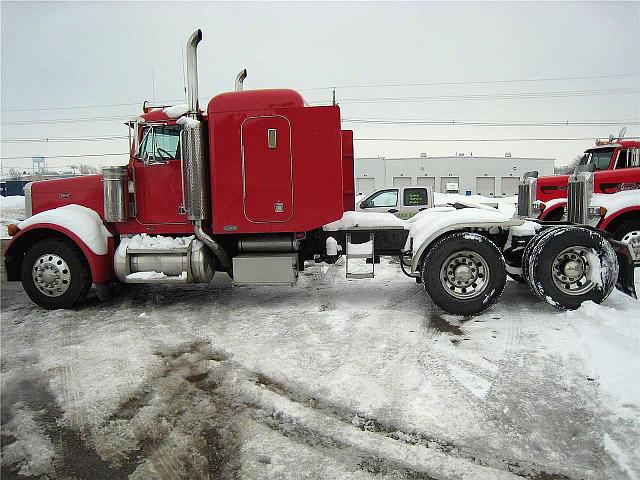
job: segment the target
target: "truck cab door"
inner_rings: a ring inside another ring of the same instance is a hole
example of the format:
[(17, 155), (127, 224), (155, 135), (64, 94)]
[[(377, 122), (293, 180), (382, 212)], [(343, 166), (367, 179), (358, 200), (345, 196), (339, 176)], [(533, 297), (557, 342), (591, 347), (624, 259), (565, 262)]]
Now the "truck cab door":
[(133, 173), (135, 189), (135, 214), (137, 221), (145, 225), (164, 224), (183, 224), (188, 223), (183, 204), (181, 158), (179, 139), (179, 134), (181, 129), (179, 125), (152, 125), (144, 127), (141, 137), (141, 141), (133, 163)]
[(259, 223), (266, 223), (285, 222), (293, 217), (293, 188), (291, 146), (291, 126), (287, 118), (280, 116), (263, 116), (261, 117), (250, 117), (244, 120), (241, 129), (242, 168), (244, 215), (250, 222)]
[(371, 212), (398, 213), (400, 210), (398, 199), (398, 188), (393, 188), (391, 189), (387, 189), (376, 191), (362, 201), (357, 209), (358, 211)]

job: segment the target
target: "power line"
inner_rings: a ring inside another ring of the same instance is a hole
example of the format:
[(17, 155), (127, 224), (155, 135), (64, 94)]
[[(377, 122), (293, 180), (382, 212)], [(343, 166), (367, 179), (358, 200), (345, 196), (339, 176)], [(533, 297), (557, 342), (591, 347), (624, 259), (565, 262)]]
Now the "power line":
[(477, 81), (434, 82), (426, 83), (400, 83), (378, 84), (342, 85), (336, 85), (324, 87), (318, 87), (299, 89), (301, 91), (323, 90), (337, 88), (343, 89), (356, 88), (375, 88), (398, 87), (433, 86), (488, 84), (521, 83), (552, 81), (575, 80), (598, 79), (626, 77), (638, 77), (636, 72), (631, 74), (618, 74), (606, 75), (584, 76), (556, 77), (536, 78), (503, 80), (505, 79)]
[(0, 143), (42, 143), (65, 142), (88, 141), (92, 142), (97, 141), (104, 141), (128, 139), (128, 135), (115, 135), (113, 136), (80, 137), (61, 137), (39, 138), (8, 138), (0, 139)]
[[(394, 103), (436, 101), (442, 102), (457, 101), (500, 100), (530, 99), (571, 97), (636, 94), (640, 93), (640, 90), (636, 88), (629, 88), (627, 89), (614, 89), (559, 91), (535, 92), (508, 93), (488, 94), (456, 95), (397, 97), (372, 97), (346, 98), (338, 101), (339, 104), (362, 104), (385, 103)], [(328, 102), (319, 102), (325, 104)]]
[[(343, 89), (370, 88), (405, 87), (440, 86), (473, 85), (502, 84), (521, 83), (529, 83), (553, 81), (582, 80), (633, 77), (638, 77), (638, 73), (631, 73), (629, 74), (617, 74), (585, 76), (549, 77), (538, 78), (481, 80), (469, 81), (452, 81), (421, 83), (397, 83), (379, 84), (337, 85), (318, 87), (299, 88), (298, 91), (306, 91), (329, 90), (336, 88)], [(140, 101), (132, 102), (86, 105), (82, 105), (47, 107), (23, 108), (5, 109), (1, 110), (2, 113), (68, 110), (100, 108), (108, 108), (126, 106), (132, 106), (141, 105)], [(178, 100), (166, 100), (160, 103), (171, 104), (175, 102), (184, 102), (183, 98)], [(199, 99), (208, 101), (211, 97)]]
[(343, 118), (342, 123), (374, 124), (395, 125), (424, 125), (447, 126), (480, 126), (503, 127), (544, 127), (551, 126), (555, 127), (568, 126), (606, 126), (629, 125), (640, 125), (640, 120), (560, 120), (538, 121), (488, 121), (466, 120), (417, 120), (377, 119), (373, 119)]
[[(435, 139), (413, 138), (354, 138), (354, 141), (386, 141), (409, 142), (500, 142), (523, 141), (580, 141), (593, 140), (593, 137), (565, 138), (559, 138), (556, 137), (552, 138), (511, 138), (477, 139), (445, 139), (439, 138)], [(626, 137), (626, 139), (638, 139), (639, 137)]]
[[(65, 158), (71, 158), (94, 157), (114, 156), (125, 155), (129, 156), (129, 153), (126, 152), (122, 153), (115, 153), (93, 154), (71, 155), (65, 155), (45, 156), (46, 159)], [(28, 159), (32, 159), (33, 156), (18, 156), (16, 157), (1, 157), (0, 160), (15, 160)]]

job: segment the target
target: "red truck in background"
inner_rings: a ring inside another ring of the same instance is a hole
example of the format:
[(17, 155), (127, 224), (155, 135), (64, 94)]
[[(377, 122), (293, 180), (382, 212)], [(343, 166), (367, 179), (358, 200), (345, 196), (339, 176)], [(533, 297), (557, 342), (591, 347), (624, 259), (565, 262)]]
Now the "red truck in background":
[[(577, 167), (592, 165), (594, 170), (593, 183), (595, 194), (610, 194), (620, 191), (640, 188), (640, 141), (619, 140), (610, 139), (606, 141), (596, 141), (596, 146), (585, 151)], [(539, 213), (538, 218), (542, 220), (553, 221), (561, 220), (566, 213), (567, 188), (570, 175), (555, 175), (537, 178), (535, 199), (538, 203), (532, 206), (532, 214)]]

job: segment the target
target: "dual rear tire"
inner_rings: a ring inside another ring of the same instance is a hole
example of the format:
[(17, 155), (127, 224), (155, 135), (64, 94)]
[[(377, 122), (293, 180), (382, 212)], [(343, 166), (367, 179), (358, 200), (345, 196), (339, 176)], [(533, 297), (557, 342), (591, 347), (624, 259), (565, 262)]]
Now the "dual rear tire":
[(544, 230), (531, 240), (524, 251), (522, 266), (523, 276), (532, 292), (556, 308), (567, 310), (577, 309), (585, 300), (600, 303), (606, 299), (614, 288), (618, 274), (618, 264), (615, 252), (604, 236), (595, 231), (576, 226), (558, 226)]

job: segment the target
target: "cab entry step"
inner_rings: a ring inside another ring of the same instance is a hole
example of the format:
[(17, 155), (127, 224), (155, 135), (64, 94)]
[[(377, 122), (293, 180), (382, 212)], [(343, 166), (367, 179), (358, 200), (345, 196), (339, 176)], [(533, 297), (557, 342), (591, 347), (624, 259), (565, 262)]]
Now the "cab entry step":
[[(373, 233), (369, 233), (369, 241), (361, 244), (351, 244), (351, 233), (346, 233), (346, 252), (345, 256), (346, 262), (346, 278), (357, 279), (374, 278), (375, 274), (374, 235)], [(355, 272), (350, 271), (349, 264), (350, 259), (366, 259), (366, 265), (371, 265), (371, 271)]]

